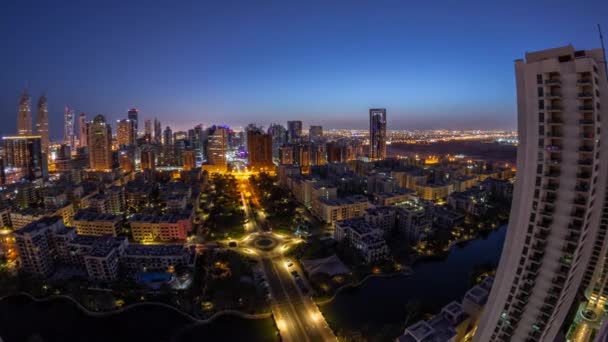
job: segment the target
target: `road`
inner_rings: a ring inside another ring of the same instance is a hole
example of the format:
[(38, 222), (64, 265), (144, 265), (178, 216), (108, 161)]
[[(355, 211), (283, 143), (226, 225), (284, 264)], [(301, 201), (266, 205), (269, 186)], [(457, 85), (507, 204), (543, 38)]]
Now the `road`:
[[(285, 265), (286, 260), (281, 253), (262, 253), (260, 258), (266, 278), (269, 284), (272, 297), (271, 307), (281, 336), (282, 341), (308, 341), (312, 342), (323, 341), (337, 341), (337, 339), (327, 324), (323, 316), (310, 297), (302, 295), (288, 269)], [(244, 199), (243, 203), (245, 213), (248, 219), (251, 230), (262, 231), (259, 223), (248, 202)], [(247, 179), (241, 179), (241, 189), (250, 189)]]

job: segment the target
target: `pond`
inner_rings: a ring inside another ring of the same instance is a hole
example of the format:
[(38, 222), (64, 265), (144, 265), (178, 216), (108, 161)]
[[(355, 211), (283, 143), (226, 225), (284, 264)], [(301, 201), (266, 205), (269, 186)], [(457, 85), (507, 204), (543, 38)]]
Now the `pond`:
[[(405, 277), (381, 278), (372, 278), (359, 287), (341, 292), (333, 302), (320, 308), (326, 318), (336, 331), (361, 331), (366, 335), (374, 335), (389, 325), (403, 325), (406, 314), (406, 306), (408, 302), (415, 301), (421, 304), (423, 313), (435, 314), (445, 305), (454, 300), (460, 301), (467, 290), (474, 285), (471, 282), (475, 272), (481, 267), (495, 268), (499, 260), (506, 232), (506, 226), (502, 226), (485, 237), (454, 246), (446, 257), (440, 260), (421, 261), (414, 266), (414, 275)], [(402, 333), (406, 326), (401, 326), (398, 330)]]
[(172, 310), (153, 304), (135, 307), (120, 313), (102, 317), (94, 317), (86, 315), (71, 302), (65, 299), (55, 299), (38, 303), (26, 296), (15, 295), (0, 301), (0, 336), (5, 342), (38, 341), (52, 342), (75, 341), (99, 342), (106, 341), (172, 341), (181, 342), (206, 340), (211, 341), (219, 340), (228, 341), (278, 341), (277, 333), (272, 319), (248, 320), (232, 316), (223, 316), (209, 324), (194, 324), (187, 318)]

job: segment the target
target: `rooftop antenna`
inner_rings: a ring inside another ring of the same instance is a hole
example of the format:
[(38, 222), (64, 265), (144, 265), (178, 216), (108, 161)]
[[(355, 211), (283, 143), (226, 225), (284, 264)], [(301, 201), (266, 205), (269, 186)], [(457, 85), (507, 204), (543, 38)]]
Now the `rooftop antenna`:
[(598, 29), (601, 46), (603, 53), (604, 60), (603, 61), (604, 63), (605, 75), (608, 81), (608, 66), (606, 58), (606, 51), (605, 49), (603, 36), (600, 23), (599, 25), (598, 23)]

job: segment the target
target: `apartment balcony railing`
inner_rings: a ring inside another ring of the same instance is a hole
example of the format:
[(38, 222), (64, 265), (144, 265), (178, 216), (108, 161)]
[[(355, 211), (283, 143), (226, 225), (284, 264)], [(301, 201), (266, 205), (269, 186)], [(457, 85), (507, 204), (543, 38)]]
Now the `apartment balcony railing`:
[(550, 111), (560, 111), (564, 108), (562, 106), (558, 105), (554, 105), (552, 106), (547, 106), (546, 105), (545, 110)]
[(560, 176), (561, 174), (561, 172), (557, 171), (552, 171), (545, 173), (546, 178), (547, 177), (551, 177), (555, 178)]
[(546, 132), (546, 134), (544, 134), (548, 137), (557, 138), (562, 138), (563, 136), (563, 134), (559, 132)]
[(579, 92), (578, 95), (579, 98), (586, 98), (593, 97), (593, 93), (591, 92)]
[(580, 165), (593, 165), (593, 159), (580, 159), (576, 162)]
[(576, 177), (580, 179), (589, 179), (591, 178), (591, 174), (588, 172), (580, 172), (582, 173), (577, 173)]
[(549, 92), (544, 94), (545, 97), (554, 98), (563, 96), (562, 95), (562, 93), (560, 92)]
[(584, 145), (586, 146), (580, 146), (579, 149), (580, 152), (592, 152), (594, 151), (594, 147), (592, 146), (588, 146)]
[(594, 120), (588, 119), (581, 119), (580, 121), (579, 119), (579, 124), (584, 125), (592, 125), (594, 124)]
[(587, 203), (587, 199), (584, 197), (578, 197), (573, 200), (574, 204), (579, 205), (586, 205)]
[(577, 79), (577, 84), (592, 84), (592, 80), (590, 79), (579, 79), (578, 81)]
[(548, 79), (543, 83), (548, 84), (561, 84), (561, 80), (559, 79)]
[(559, 118), (552, 118), (547, 120), (547, 122), (550, 124), (563, 124), (563, 120)]
[(592, 139), (596, 136), (595, 135), (594, 133), (583, 133), (579, 134), (579, 137), (585, 139)]
[(552, 191), (556, 191), (559, 187), (559, 185), (557, 184), (546, 184), (543, 188), (543, 189)]
[(584, 106), (580, 106), (577, 108), (581, 111), (593, 111), (594, 109), (595, 108), (591, 105), (582, 105)]

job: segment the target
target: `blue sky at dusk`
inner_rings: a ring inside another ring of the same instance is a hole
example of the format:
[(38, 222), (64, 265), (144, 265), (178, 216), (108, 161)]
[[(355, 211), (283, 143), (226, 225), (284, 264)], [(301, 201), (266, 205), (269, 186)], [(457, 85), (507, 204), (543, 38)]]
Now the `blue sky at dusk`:
[(49, 99), (53, 138), (61, 137), (63, 106), (68, 105), (93, 117), (98, 112), (113, 120), (125, 117), (128, 108), (139, 107), (141, 119), (156, 117), (178, 130), (198, 123), (243, 126), (250, 122), (264, 124), (302, 118), (304, 125), (321, 124), (327, 128), (364, 128), (368, 126), (367, 110), (371, 107), (387, 107), (389, 129), (448, 128), (516, 128), (513, 60), (527, 52), (571, 43), (578, 49), (599, 47), (596, 24), (601, 23), (608, 32), (608, 1), (476, 1), (324, 0), (295, 1), (277, 0), (208, 1), (3, 1), (0, 7), (0, 111), (2, 118), (0, 134), (11, 134), (15, 132), (17, 103), (21, 90), (27, 85), (35, 106), (38, 96), (45, 92)]

